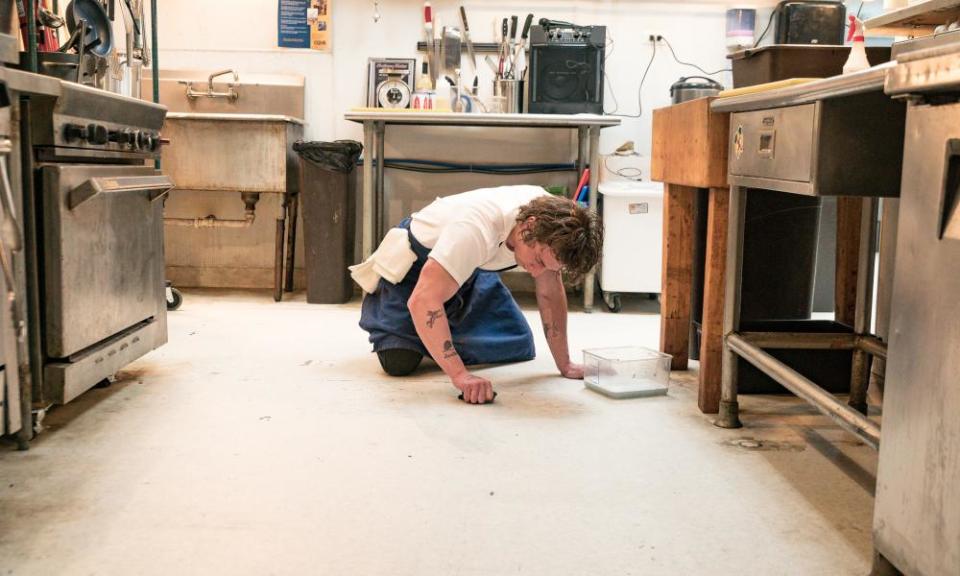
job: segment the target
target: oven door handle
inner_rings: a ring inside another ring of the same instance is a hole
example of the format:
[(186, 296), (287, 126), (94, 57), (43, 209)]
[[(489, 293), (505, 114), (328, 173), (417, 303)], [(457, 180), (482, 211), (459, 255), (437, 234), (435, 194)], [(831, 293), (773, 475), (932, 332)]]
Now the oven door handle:
[(154, 201), (167, 195), (174, 186), (173, 182), (166, 175), (151, 175), (147, 176), (97, 177), (89, 179), (72, 190), (68, 197), (68, 206), (71, 211), (93, 197), (102, 194), (120, 193), (135, 191), (149, 191), (149, 201)]

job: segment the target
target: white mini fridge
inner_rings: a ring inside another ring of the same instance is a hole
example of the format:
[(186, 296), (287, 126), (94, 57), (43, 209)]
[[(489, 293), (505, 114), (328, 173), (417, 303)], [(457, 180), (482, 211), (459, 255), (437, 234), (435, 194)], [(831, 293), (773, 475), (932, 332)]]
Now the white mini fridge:
[(655, 298), (661, 291), (662, 263), (663, 195), (663, 184), (655, 182), (614, 182), (601, 183), (598, 188), (601, 202), (601, 213), (605, 230), (605, 236), (599, 276), (603, 299), (611, 311), (619, 313), (621, 306), (620, 293), (645, 293)]

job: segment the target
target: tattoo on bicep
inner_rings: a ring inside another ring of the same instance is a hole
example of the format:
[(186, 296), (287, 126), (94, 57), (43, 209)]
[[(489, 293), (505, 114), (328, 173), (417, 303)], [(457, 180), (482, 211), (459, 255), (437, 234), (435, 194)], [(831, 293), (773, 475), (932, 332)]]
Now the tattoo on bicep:
[(452, 341), (446, 340), (443, 345), (444, 352), (442, 356), (446, 359), (452, 358), (458, 356), (458, 354), (454, 347)]
[(437, 320), (443, 316), (443, 310), (441, 309), (436, 310), (428, 311), (428, 318), (426, 323), (429, 328), (433, 328)]

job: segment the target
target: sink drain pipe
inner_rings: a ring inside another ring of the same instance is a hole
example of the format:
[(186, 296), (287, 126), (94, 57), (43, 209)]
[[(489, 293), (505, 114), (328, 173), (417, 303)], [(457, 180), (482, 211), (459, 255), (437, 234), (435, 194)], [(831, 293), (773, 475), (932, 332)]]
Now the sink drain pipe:
[(222, 219), (212, 215), (201, 218), (173, 218), (165, 217), (163, 221), (172, 225), (197, 228), (231, 228), (235, 229), (250, 228), (254, 223), (256, 218), (255, 209), (260, 197), (260, 193), (242, 193), (241, 196), (245, 206), (245, 214), (243, 219)]

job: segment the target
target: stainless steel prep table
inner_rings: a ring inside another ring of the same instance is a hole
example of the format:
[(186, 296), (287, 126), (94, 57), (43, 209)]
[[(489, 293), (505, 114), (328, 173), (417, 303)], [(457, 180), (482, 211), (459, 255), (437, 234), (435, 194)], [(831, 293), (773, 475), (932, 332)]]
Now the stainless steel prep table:
[(960, 41), (952, 46), (901, 55), (898, 66), (887, 75), (886, 93), (908, 100), (901, 203), (893, 297), (890, 319), (890, 360), (887, 365), (883, 437), (878, 466), (873, 544), (878, 552), (874, 574), (908, 574), (918, 576), (954, 576), (960, 573), (960, 378), (960, 308), (956, 303), (960, 288)]
[[(592, 167), (589, 186), (589, 206), (592, 211), (596, 211), (599, 176), (599, 137), (601, 128), (620, 125), (620, 119), (604, 115), (505, 114), (433, 113), (351, 112), (344, 115), (345, 119), (363, 124), (365, 156), (363, 170), (362, 256), (365, 260), (372, 252), (375, 244), (384, 233), (384, 212), (383, 205), (384, 189), (383, 164), (380, 160), (384, 157), (384, 146), (387, 125), (448, 126), (470, 126), (496, 128), (551, 128), (574, 129), (578, 130), (578, 172), (588, 163)], [(584, 280), (584, 307), (588, 312), (592, 309), (594, 298), (594, 276), (592, 272)]]
[[(869, 355), (886, 358), (886, 345), (869, 333), (871, 305), (876, 196), (899, 196), (905, 105), (887, 98), (882, 89), (891, 63), (852, 75), (830, 78), (784, 89), (716, 100), (711, 106), (714, 111), (731, 113), (729, 179), (731, 186), (726, 281), (722, 397), (718, 427), (740, 427), (737, 399), (738, 357), (743, 358), (875, 448), (879, 447), (879, 425), (865, 416)], [(745, 208), (748, 191), (764, 194), (767, 190), (815, 196), (846, 196), (863, 197), (855, 319), (852, 334), (740, 333), (740, 284)], [(818, 385), (762, 349), (850, 350), (853, 355), (850, 405), (845, 405)]]

